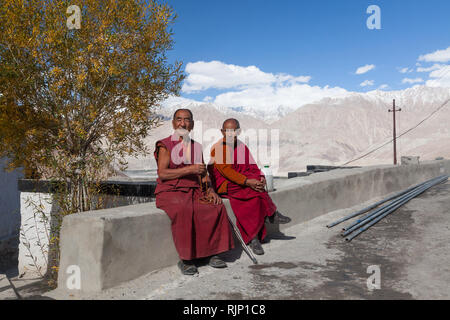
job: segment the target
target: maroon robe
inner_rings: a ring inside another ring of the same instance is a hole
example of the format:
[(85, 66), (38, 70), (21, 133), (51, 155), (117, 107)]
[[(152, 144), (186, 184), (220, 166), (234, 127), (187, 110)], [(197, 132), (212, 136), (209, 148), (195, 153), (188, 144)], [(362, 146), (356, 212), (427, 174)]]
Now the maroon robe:
[[(199, 179), (197, 175), (190, 175), (176, 179), (163, 181), (158, 178), (155, 192), (156, 198), (156, 206), (166, 212), (171, 221), (171, 228), (175, 246), (181, 259), (188, 260), (216, 255), (234, 248), (234, 243), (226, 211), (224, 205), (205, 204), (198, 201), (202, 195), (200, 190)], [(163, 144), (171, 154), (169, 168), (174, 169), (190, 165), (184, 161), (183, 144), (173, 135), (156, 142), (156, 149), (154, 154), (157, 162), (159, 149), (158, 144)], [(202, 146), (191, 139), (191, 159), (195, 163), (202, 163)]]
[[(212, 177), (212, 181), (216, 190), (227, 180), (227, 193), (220, 195), (228, 199), (236, 217), (237, 225), (246, 244), (257, 236), (261, 242), (265, 237), (267, 233), (265, 225), (265, 216), (273, 216), (277, 208), (266, 191), (260, 192), (254, 190), (247, 186), (239, 185), (227, 179), (219, 171), (215, 165), (208, 168)], [(264, 175), (257, 166), (249, 150), (245, 144), (238, 140), (233, 152), (232, 169), (239, 173), (244, 175), (249, 179), (255, 179), (260, 180)], [(214, 153), (223, 155), (222, 143), (220, 142), (214, 146), (218, 152)], [(220, 156), (211, 160), (214, 162), (222, 157)], [(223, 165), (224, 161), (216, 163)]]

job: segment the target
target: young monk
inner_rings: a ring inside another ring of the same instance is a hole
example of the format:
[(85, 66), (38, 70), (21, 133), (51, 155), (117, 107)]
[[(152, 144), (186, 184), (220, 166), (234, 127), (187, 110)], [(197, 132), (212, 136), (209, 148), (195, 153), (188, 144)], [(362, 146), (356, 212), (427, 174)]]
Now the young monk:
[(226, 211), (221, 199), (210, 187), (202, 194), (200, 180), (204, 184), (210, 181), (206, 173), (206, 167), (203, 161), (201, 145), (189, 138), (189, 133), (194, 127), (192, 112), (187, 109), (178, 109), (174, 114), (172, 123), (175, 131), (173, 135), (157, 142), (154, 154), (158, 165), (158, 173), (157, 186), (155, 191), (156, 199), (156, 206), (166, 212), (171, 220), (171, 227), (174, 243), (180, 258), (178, 265), (182, 273), (186, 275), (193, 275), (198, 272), (194, 259), (209, 257), (209, 265), (216, 268), (223, 268), (228, 265), (216, 255), (234, 248), (233, 239)]
[(265, 219), (269, 216), (269, 222), (282, 224), (290, 222), (292, 220), (278, 212), (276, 207), (268, 194), (265, 190), (266, 181), (264, 175), (257, 166), (247, 146), (237, 138), (240, 132), (240, 125), (237, 119), (227, 119), (223, 124), (222, 129), (223, 139), (221, 139), (211, 148), (211, 159), (209, 169), (217, 193), (223, 197), (229, 199), (232, 208), (236, 216), (238, 228), (245, 243), (249, 245), (254, 253), (260, 255), (265, 254), (260, 242), (266, 237)]

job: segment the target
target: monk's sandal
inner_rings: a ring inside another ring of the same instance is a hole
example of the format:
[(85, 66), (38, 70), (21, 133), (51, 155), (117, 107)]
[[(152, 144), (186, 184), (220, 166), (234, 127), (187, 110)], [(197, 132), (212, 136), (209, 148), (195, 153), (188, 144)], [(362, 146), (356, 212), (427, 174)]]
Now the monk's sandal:
[(210, 258), (209, 263), (210, 266), (216, 268), (223, 268), (227, 267), (226, 263), (216, 255)]
[(252, 250), (254, 254), (259, 255), (263, 255), (264, 253), (264, 251), (261, 245), (261, 244), (257, 238), (254, 238), (249, 244), (249, 245)]
[(180, 260), (178, 263), (178, 267), (179, 267), (183, 275), (194, 275), (197, 273), (198, 273), (197, 267), (190, 261), (184, 260)]
[(290, 222), (291, 222), (291, 218), (288, 217), (283, 215), (278, 211), (276, 211), (273, 215), (269, 217), (269, 222), (273, 224), (286, 224)]

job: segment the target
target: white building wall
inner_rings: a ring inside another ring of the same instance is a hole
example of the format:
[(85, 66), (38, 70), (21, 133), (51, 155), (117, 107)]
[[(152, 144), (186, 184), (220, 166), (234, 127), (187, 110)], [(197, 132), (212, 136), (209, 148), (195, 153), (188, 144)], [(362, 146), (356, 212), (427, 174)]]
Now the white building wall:
[(37, 275), (43, 275), (46, 273), (48, 260), (48, 245), (50, 237), (50, 214), (52, 207), (51, 198), (51, 194), (41, 193), (21, 192), (20, 198), (21, 216), (20, 240), (19, 249), (19, 274), (37, 273)]

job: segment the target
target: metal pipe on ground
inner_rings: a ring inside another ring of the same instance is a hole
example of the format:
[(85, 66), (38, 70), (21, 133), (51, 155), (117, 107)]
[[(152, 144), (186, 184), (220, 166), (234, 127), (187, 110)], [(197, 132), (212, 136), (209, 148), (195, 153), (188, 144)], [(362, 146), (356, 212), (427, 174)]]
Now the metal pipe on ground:
[(388, 205), (380, 209), (375, 211), (374, 213), (367, 216), (363, 219), (358, 220), (354, 223), (348, 226), (340, 236), (344, 237), (351, 233), (358, 228), (369, 222), (389, 210), (394, 206), (398, 204), (403, 202), (404, 200), (410, 196), (415, 194), (430, 185), (425, 185), (417, 189), (412, 191), (404, 196), (396, 200), (395, 200)]
[(358, 211), (342, 218), (338, 220), (327, 225), (328, 228), (330, 228), (354, 217), (362, 214), (373, 209), (382, 204), (386, 202), (401, 196), (418, 187), (433, 180), (434, 180), (439, 178), (443, 176), (440, 176), (421, 183), (395, 194), (394, 195), (382, 200), (377, 202), (372, 205)]
[(341, 234), (342, 237), (346, 236), (351, 233), (358, 228), (364, 225), (374, 219), (378, 217), (387, 211), (388, 211), (393, 207), (400, 203), (405, 203), (406, 198), (408, 202), (412, 198), (423, 192), (423, 190), (426, 190), (431, 187), (438, 183), (442, 182), (448, 178), (448, 176), (443, 176), (443, 177), (416, 189), (412, 191), (405, 195), (379, 210), (375, 213), (370, 215), (365, 219), (359, 222), (353, 223), (351, 228), (350, 225), (345, 232)]
[(432, 187), (443, 182), (448, 180), (448, 176), (438, 181), (427, 187), (417, 191), (417, 194), (413, 195), (412, 195), (406, 199), (401, 203), (398, 204), (394, 206), (388, 211), (377, 218), (368, 224), (362, 227), (351, 235), (350, 236), (345, 238), (346, 241), (350, 241), (357, 236), (368, 229), (375, 224), (388, 215), (393, 212), (400, 207), (413, 198), (426, 191)]
[[(408, 191), (404, 194), (399, 196), (392, 202), (375, 210), (372, 212), (357, 220), (351, 224), (347, 226), (342, 229), (343, 231), (347, 231), (356, 225), (367, 219), (373, 215), (377, 214), (393, 205), (395, 205), (396, 201), (401, 201), (401, 199), (407, 196), (411, 193), (419, 189), (432, 183), (445, 176), (445, 175), (432, 179), (420, 184), (406, 190), (404, 191)], [(347, 234), (343, 234), (344, 237)]]

